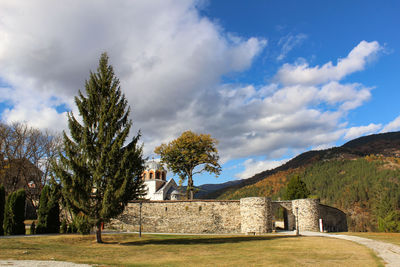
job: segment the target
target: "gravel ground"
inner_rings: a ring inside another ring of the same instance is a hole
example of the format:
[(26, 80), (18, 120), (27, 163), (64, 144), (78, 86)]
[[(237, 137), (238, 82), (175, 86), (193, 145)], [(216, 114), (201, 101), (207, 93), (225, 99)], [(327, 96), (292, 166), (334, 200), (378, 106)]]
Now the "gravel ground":
[(0, 260), (0, 266), (7, 266), (28, 267), (89, 267), (92, 265), (82, 264), (78, 264), (69, 262), (55, 261), (46, 261), (26, 260)]
[(301, 235), (306, 236), (321, 236), (335, 238), (343, 239), (355, 242), (368, 247), (372, 249), (376, 254), (384, 260), (386, 266), (393, 267), (400, 267), (400, 246), (384, 242), (374, 240), (355, 236), (345, 235), (340, 235), (323, 233), (313, 232), (301, 232)]

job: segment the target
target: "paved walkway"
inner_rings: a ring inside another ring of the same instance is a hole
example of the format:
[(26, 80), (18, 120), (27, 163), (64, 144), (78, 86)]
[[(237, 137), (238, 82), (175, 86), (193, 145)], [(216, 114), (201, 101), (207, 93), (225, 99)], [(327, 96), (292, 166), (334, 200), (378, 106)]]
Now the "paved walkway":
[(386, 266), (393, 267), (400, 267), (400, 246), (384, 242), (374, 240), (355, 236), (335, 234), (331, 234), (314, 232), (301, 232), (301, 235), (306, 236), (321, 236), (326, 237), (337, 238), (346, 240), (353, 241), (360, 244), (372, 249), (376, 254), (384, 260)]

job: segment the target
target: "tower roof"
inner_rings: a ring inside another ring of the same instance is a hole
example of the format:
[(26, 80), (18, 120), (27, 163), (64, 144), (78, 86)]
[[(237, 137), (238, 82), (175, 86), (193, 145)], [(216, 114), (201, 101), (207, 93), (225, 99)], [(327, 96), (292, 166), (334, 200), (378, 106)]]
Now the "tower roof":
[(153, 159), (154, 160), (147, 161), (145, 164), (145, 170), (149, 171), (150, 170), (160, 170), (165, 171), (164, 167), (163, 166), (160, 162), (158, 162)]

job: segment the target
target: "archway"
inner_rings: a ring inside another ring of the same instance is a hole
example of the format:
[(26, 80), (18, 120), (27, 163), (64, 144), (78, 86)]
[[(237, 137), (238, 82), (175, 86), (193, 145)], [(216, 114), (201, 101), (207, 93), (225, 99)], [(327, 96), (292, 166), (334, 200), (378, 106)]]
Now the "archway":
[(292, 211), (292, 202), (290, 201), (273, 201), (272, 204), (272, 219), (274, 223), (275, 229), (275, 230), (280, 231), (291, 231), (295, 230), (296, 227), (295, 222), (295, 217)]

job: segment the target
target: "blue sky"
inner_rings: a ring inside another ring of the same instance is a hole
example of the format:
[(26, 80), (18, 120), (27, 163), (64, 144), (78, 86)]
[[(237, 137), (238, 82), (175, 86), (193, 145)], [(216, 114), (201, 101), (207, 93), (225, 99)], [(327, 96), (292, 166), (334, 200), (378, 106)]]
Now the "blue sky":
[(339, 58), (343, 57), (356, 45), (362, 40), (371, 41), (376, 40), (386, 49), (370, 64), (361, 72), (355, 73), (347, 77), (348, 81), (360, 82), (366, 85), (376, 87), (370, 100), (362, 106), (352, 112), (349, 116), (351, 125), (368, 124), (372, 122), (387, 123), (400, 113), (396, 104), (400, 94), (399, 86), (400, 74), (399, 70), (400, 62), (399, 58), (400, 38), (396, 31), (400, 25), (399, 13), (400, 5), (399, 1), (228, 1), (210, 1), (208, 6), (204, 11), (205, 15), (216, 21), (229, 32), (236, 33), (241, 36), (260, 36), (268, 38), (269, 46), (246, 73), (246, 77), (240, 76), (239, 81), (254, 83), (262, 83), (272, 75), (283, 61), (274, 61), (274, 56), (280, 52), (279, 41), (282, 37), (302, 34), (307, 37), (286, 55), (284, 62), (295, 62), (299, 57), (304, 58), (313, 65), (321, 65), (328, 61), (335, 61)]
[(210, 134), (218, 139), (223, 173), (218, 179), (208, 175), (195, 177), (195, 184), (214, 183), (249, 177), (256, 173), (276, 166), (304, 151), (330, 147), (367, 134), (400, 130), (399, 89), (400, 49), (399, 20), (400, 3), (396, 1), (184, 1), (177, 0), (141, 1), (74, 1), (67, 3), (55, 3), (49, 0), (37, 0), (28, 2), (4, 1), (0, 4), (0, 115), (3, 122), (24, 121), (37, 128), (61, 131), (66, 128), (65, 111), (72, 110), (78, 114), (72, 98), (83, 85), (91, 70), (95, 70), (99, 56), (103, 51), (107, 51), (132, 110), (131, 118), (134, 122), (134, 131), (142, 130), (145, 155), (152, 158), (154, 146), (173, 140), (186, 130)]

